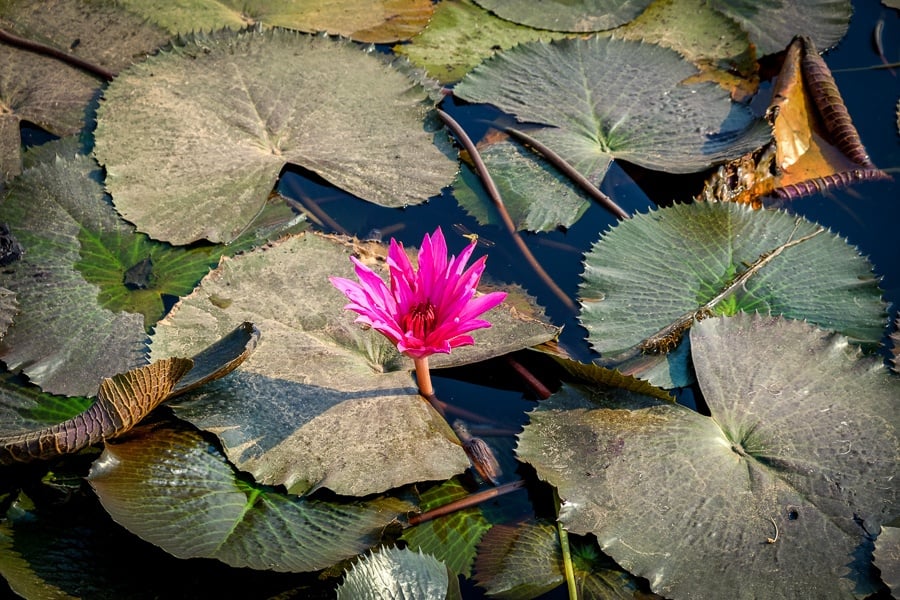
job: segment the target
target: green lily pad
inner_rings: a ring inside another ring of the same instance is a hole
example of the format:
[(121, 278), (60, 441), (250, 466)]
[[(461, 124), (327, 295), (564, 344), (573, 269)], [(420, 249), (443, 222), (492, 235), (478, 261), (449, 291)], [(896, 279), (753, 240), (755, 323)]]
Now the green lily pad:
[[(167, 297), (186, 295), (225, 252), (236, 252), (260, 242), (258, 230), (250, 231), (230, 247), (207, 245), (186, 249), (151, 240), (117, 215), (99, 183), (100, 171), (94, 160), (80, 155), (69, 159), (58, 158), (49, 163), (39, 163), (12, 182), (2, 201), (3, 217), (25, 251), (19, 259), (0, 272), (0, 283), (16, 293), (20, 311), (0, 344), (0, 356), (11, 370), (20, 370), (47, 392), (77, 396), (94, 394), (101, 379), (145, 363), (147, 331), (165, 312)], [(285, 204), (267, 204), (263, 214), (284, 217)], [(291, 223), (279, 220), (278, 232)]]
[(326, 0), (274, 0), (185, 0), (175, 3), (164, 0), (122, 0), (122, 4), (149, 20), (159, 24), (173, 33), (186, 34), (197, 31), (210, 31), (228, 27), (236, 29), (255, 24), (281, 27), (314, 33), (322, 31), (347, 37), (361, 42), (386, 43), (408, 39), (425, 27), (434, 10), (431, 0), (350, 0), (337, 3)]
[(603, 179), (613, 159), (620, 159), (652, 169), (676, 173), (695, 172), (758, 148), (772, 139), (769, 124), (754, 118), (748, 107), (732, 103), (727, 91), (712, 82), (685, 85), (683, 81), (698, 74), (697, 69), (672, 50), (651, 44), (595, 36), (585, 39), (565, 39), (552, 42), (531, 42), (494, 55), (466, 76), (454, 89), (454, 93), (466, 101), (492, 104), (523, 121), (552, 126), (530, 133), (597, 185)]
[[(567, 177), (557, 171), (545, 160), (531, 151), (506, 139), (480, 144), (479, 152), (499, 191), (510, 217), (519, 230), (540, 231), (549, 231), (573, 225), (590, 206), (590, 198)], [(503, 221), (474, 169), (464, 164), (453, 188), (453, 193), (459, 204), (481, 224), (493, 224), (502, 225)]]
[(286, 163), (293, 163), (314, 172), (344, 190), (366, 200), (394, 208), (423, 202), (451, 183), (458, 166), (433, 143), (434, 134), (424, 125), (430, 107), (426, 91), (379, 57), (346, 41), (282, 30), (266, 30), (193, 37), (121, 73), (107, 89), (98, 114), (95, 154), (107, 170), (106, 185), (120, 214), (152, 237), (182, 245), (201, 239), (230, 243), (256, 220)]
[[(287, 237), (272, 245), (221, 262), (190, 295), (182, 299), (156, 327), (150, 351), (154, 358), (182, 354), (251, 317), (262, 333), (257, 351), (234, 375), (214, 383), (171, 405), (178, 416), (218, 435), (231, 462), (263, 483), (284, 486), (298, 495), (324, 486), (343, 495), (363, 496), (417, 481), (447, 479), (468, 467), (468, 460), (446, 422), (418, 395), (409, 371), (413, 365), (386, 338), (353, 322), (356, 315), (342, 309), (347, 299), (328, 282), (328, 276), (354, 277), (349, 255), (355, 248), (347, 239), (310, 234)], [(485, 316), (495, 327), (475, 332), (476, 344), (434, 359), (435, 366), (453, 366), (517, 350), (554, 337), (559, 329), (525, 317), (504, 303)], [(384, 263), (366, 255), (362, 257), (385, 272)]]
[(853, 11), (851, 0), (798, 0), (787, 2), (759, 2), (755, 0), (710, 0), (709, 5), (736, 21), (747, 31), (760, 56), (771, 54), (784, 50), (798, 32), (810, 37), (816, 46), (823, 51), (836, 45), (846, 34)]
[(560, 32), (540, 31), (501, 19), (469, 0), (443, 0), (436, 5), (434, 16), (426, 28), (407, 43), (395, 46), (394, 53), (405, 56), (414, 64), (424, 69), (429, 75), (442, 83), (451, 83), (459, 80), (470, 70), (499, 49), (509, 48), (521, 43), (542, 39), (555, 39), (566, 35)]
[(651, 4), (653, 0), (549, 0), (539, 3), (526, 3), (513, 0), (475, 0), (479, 5), (505, 19), (534, 28), (581, 33), (611, 29), (629, 21), (639, 15), (645, 8)]
[(330, 502), (301, 499), (246, 482), (214, 447), (198, 432), (168, 427), (138, 430), (126, 442), (108, 445), (92, 467), (88, 479), (104, 507), (116, 521), (140, 537), (159, 546), (179, 558), (215, 558), (232, 566), (288, 572), (318, 570), (355, 555), (378, 542), (382, 529), (412, 506), (395, 499), (376, 498), (363, 502)]
[[(456, 511), (405, 529), (401, 537), (410, 549), (419, 551), (433, 556), (444, 563), (453, 574), (471, 578), (478, 542), (492, 526), (491, 522), (486, 518), (481, 507), (477, 506)], [(419, 507), (423, 512), (434, 509), (469, 495), (468, 491), (455, 478), (424, 491), (419, 498)]]
[(707, 417), (679, 405), (614, 389), (566, 387), (536, 408), (520, 438), (517, 455), (536, 468), (540, 477), (557, 487), (562, 502), (559, 518), (570, 532), (596, 535), (600, 548), (631, 573), (647, 579), (654, 591), (667, 597), (732, 597), (738, 589), (744, 597), (787, 598), (846, 598), (854, 590), (864, 595), (872, 591), (870, 532), (897, 515), (898, 396), (900, 384), (875, 357), (863, 357), (843, 336), (789, 319), (744, 314), (705, 319), (690, 331), (698, 383), (712, 416)]
[(620, 223), (601, 238), (586, 256), (581, 291), (581, 323), (588, 329), (590, 343), (606, 362), (616, 363), (638, 352), (664, 352), (674, 347), (692, 320), (711, 313), (730, 314), (739, 311), (771, 312), (839, 331), (856, 343), (875, 347), (884, 333), (886, 311), (871, 264), (842, 239), (811, 222), (780, 211), (757, 211), (735, 204), (696, 203), (651, 211)]
[(337, 588), (337, 600), (394, 600), (400, 598), (437, 598), (451, 600), (457, 600), (461, 597), (457, 579), (449, 574), (446, 565), (430, 555), (405, 549), (387, 547), (361, 557), (346, 574), (344, 580)]

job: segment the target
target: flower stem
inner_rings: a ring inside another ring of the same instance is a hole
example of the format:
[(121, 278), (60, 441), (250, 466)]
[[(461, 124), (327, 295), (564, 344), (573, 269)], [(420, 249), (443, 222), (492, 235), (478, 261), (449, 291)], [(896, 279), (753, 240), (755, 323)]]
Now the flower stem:
[(427, 357), (413, 359), (416, 372), (416, 379), (420, 394), (426, 398), (436, 395), (432, 384), (428, 362), (428, 357)]
[(578, 600), (578, 595), (570, 549), (567, 532), (561, 522), (557, 521), (559, 538), (562, 552), (565, 577), (567, 584), (569, 600)]

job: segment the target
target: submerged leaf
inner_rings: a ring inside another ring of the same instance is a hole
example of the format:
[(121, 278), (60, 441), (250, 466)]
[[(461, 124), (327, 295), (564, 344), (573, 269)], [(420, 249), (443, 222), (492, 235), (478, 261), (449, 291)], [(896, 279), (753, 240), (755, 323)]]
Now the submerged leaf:
[(254, 222), (287, 162), (310, 170), (349, 193), (382, 205), (399, 207), (423, 202), (451, 183), (458, 165), (437, 148), (424, 122), (429, 109), (426, 91), (378, 56), (364, 51), (346, 41), (282, 30), (270, 30), (197, 36), (121, 73), (107, 89), (98, 116), (95, 154), (107, 170), (107, 186), (121, 215), (154, 238), (182, 245), (204, 238), (216, 242), (230, 242)]
[(531, 421), (520, 436), (518, 455), (537, 469), (539, 476), (557, 487), (562, 501), (559, 518), (571, 532), (595, 534), (602, 550), (635, 575), (646, 578), (656, 592), (669, 597), (710, 596), (760, 598), (846, 598), (854, 588), (863, 595), (871, 592), (869, 534), (897, 514), (898, 415), (896, 403), (900, 386), (875, 357), (861, 358), (845, 338), (798, 321), (754, 315), (709, 318), (693, 328), (691, 336), (698, 381), (712, 417), (707, 417), (676, 404), (594, 387), (584, 390), (565, 387), (530, 414)]
[(686, 85), (682, 81), (697, 74), (697, 69), (671, 50), (654, 45), (595, 36), (591, 38), (527, 43), (496, 55), (472, 71), (456, 86), (454, 93), (467, 101), (493, 104), (520, 120), (553, 126), (530, 134), (560, 155), (596, 185), (603, 179), (613, 159), (620, 159), (653, 169), (679, 173), (694, 172), (757, 148), (772, 139), (768, 124), (755, 118), (746, 106), (731, 103), (728, 92), (710, 82)]
[(479, 5), (505, 19), (517, 23), (540, 29), (582, 33), (610, 29), (636, 18), (653, 0), (548, 0), (538, 3), (527, 3), (514, 0), (475, 0)]
[[(323, 486), (345, 495), (366, 495), (416, 481), (447, 479), (468, 467), (468, 460), (445, 421), (418, 394), (409, 373), (413, 361), (401, 355), (385, 337), (354, 323), (354, 315), (342, 309), (347, 299), (327, 281), (329, 276), (354, 277), (349, 254), (354, 248), (348, 240), (309, 234), (289, 237), (267, 247), (222, 262), (191, 295), (181, 300), (156, 328), (151, 348), (153, 357), (181, 355), (238, 322), (251, 319), (262, 331), (258, 350), (237, 374), (185, 397), (173, 406), (178, 416), (218, 435), (231, 462), (263, 483), (282, 484), (298, 495)], [(495, 327), (474, 332), (475, 346), (457, 349), (434, 365), (452, 366), (520, 349), (554, 337), (557, 329), (518, 315), (504, 303), (485, 316)], [(384, 274), (384, 264), (370, 257), (361, 257)]]
[(292, 572), (318, 570), (359, 553), (377, 542), (383, 528), (411, 507), (395, 499), (377, 498), (362, 502), (327, 502), (301, 499), (243, 481), (218, 451), (196, 431), (164, 428), (143, 429), (122, 443), (110, 444), (92, 467), (88, 478), (104, 507), (114, 519), (135, 534), (180, 558), (215, 558), (232, 566)]
[(735, 204), (702, 203), (669, 207), (639, 215), (619, 224), (603, 237), (586, 256), (581, 291), (581, 321), (588, 330), (591, 344), (608, 361), (617, 362), (632, 352), (666, 352), (677, 345), (683, 331), (696, 319), (712, 314), (732, 314), (738, 311), (769, 312), (808, 321), (843, 333), (855, 342), (871, 346), (878, 344), (884, 332), (886, 308), (870, 264), (853, 246), (813, 223), (780, 211), (757, 211)]

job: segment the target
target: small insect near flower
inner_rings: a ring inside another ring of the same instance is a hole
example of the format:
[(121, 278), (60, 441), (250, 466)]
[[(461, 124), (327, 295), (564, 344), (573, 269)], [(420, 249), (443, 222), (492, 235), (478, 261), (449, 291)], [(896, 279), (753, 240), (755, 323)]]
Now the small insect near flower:
[(474, 344), (469, 332), (492, 326), (489, 322), (478, 317), (503, 302), (506, 292), (477, 293), (477, 287), (485, 268), (486, 257), (481, 257), (466, 269), (467, 264), (475, 248), (475, 244), (470, 244), (457, 256), (449, 256), (444, 236), (439, 226), (431, 235), (426, 234), (418, 254), (418, 269), (413, 267), (401, 244), (391, 238), (387, 261), (390, 277), (389, 287), (377, 274), (351, 256), (359, 282), (332, 276), (330, 282), (351, 301), (343, 308), (359, 313), (356, 322), (371, 326), (393, 342), (400, 352), (414, 359), (421, 359), (436, 353), (449, 353), (452, 348)]

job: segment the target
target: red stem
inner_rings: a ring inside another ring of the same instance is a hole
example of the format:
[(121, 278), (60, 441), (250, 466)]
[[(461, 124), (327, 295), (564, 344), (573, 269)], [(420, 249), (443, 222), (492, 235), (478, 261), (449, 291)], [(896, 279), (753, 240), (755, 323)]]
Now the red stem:
[(94, 75), (107, 81), (111, 81), (115, 78), (115, 73), (99, 66), (72, 55), (66, 53), (56, 48), (20, 37), (1, 29), (0, 30), (0, 41), (10, 45), (42, 55), (57, 59), (69, 65), (86, 71)]
[(486, 501), (514, 491), (524, 486), (525, 484), (524, 480), (518, 480), (472, 494), (439, 507), (410, 517), (407, 523), (411, 526), (416, 525), (440, 517), (447, 515), (460, 510), (474, 506)]

